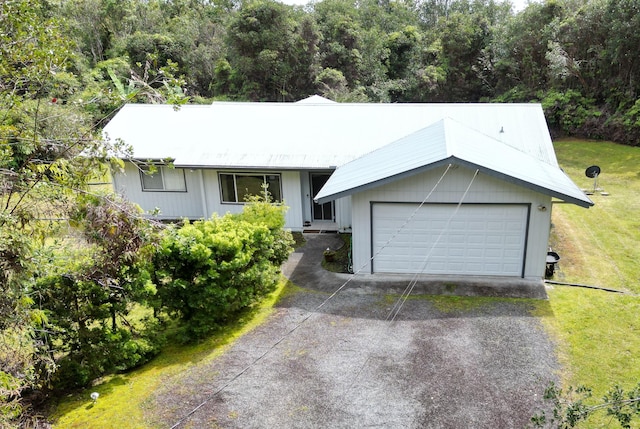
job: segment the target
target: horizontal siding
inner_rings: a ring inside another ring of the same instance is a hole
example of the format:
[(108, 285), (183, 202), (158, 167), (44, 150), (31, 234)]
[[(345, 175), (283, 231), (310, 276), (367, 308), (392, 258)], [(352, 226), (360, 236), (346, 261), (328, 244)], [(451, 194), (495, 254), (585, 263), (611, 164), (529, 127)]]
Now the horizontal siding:
[(198, 172), (184, 169), (187, 192), (143, 191), (140, 175), (138, 168), (130, 163), (125, 163), (124, 172), (114, 172), (114, 179), (115, 191), (123, 195), (131, 201), (137, 204), (147, 213), (153, 212), (156, 208), (160, 210), (159, 218), (164, 219), (195, 218), (201, 218), (204, 213), (200, 176)]
[[(227, 213), (241, 213), (245, 204), (234, 204), (222, 203), (217, 170), (184, 169), (187, 192), (161, 192), (143, 191), (138, 169), (133, 165), (127, 162), (124, 173), (114, 173), (114, 186), (116, 191), (139, 205), (146, 212), (151, 212), (156, 208), (160, 209), (160, 219), (177, 219), (186, 218), (193, 219), (210, 218), (214, 213), (221, 216)], [(303, 220), (301, 194), (300, 173), (296, 171), (281, 172), (283, 198), (285, 203), (289, 207), (285, 216), (286, 227), (298, 231), (302, 230)]]
[(346, 197), (340, 198), (335, 201), (336, 221), (339, 231), (350, 231), (352, 227), (352, 218), (351, 195)]
[[(474, 181), (463, 203), (508, 203), (531, 204), (531, 216), (530, 220), (525, 271), (525, 278), (538, 279), (543, 276), (545, 264), (550, 224), (551, 201), (550, 197), (479, 173)], [(371, 202), (404, 202), (421, 203), (441, 177), (446, 168), (441, 168), (382, 186), (378, 188), (355, 194), (352, 199), (354, 270), (366, 273), (371, 272), (370, 258), (371, 254), (371, 215), (370, 210)], [(461, 166), (449, 170), (426, 203), (459, 203), (470, 183), (474, 172)], [(538, 206), (547, 207), (544, 211), (539, 210)]]

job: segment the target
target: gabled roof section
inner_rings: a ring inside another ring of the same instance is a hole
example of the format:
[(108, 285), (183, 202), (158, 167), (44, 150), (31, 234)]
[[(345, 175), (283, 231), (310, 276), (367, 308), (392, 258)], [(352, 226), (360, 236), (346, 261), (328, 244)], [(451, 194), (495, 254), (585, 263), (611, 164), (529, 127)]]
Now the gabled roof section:
[(345, 196), (417, 174), (448, 163), (466, 166), (492, 176), (583, 207), (588, 207), (594, 204), (564, 173), (555, 163), (547, 162), (473, 129), (450, 118), (444, 118), (431, 125), (344, 165), (338, 168), (317, 195), (316, 200), (321, 203)]

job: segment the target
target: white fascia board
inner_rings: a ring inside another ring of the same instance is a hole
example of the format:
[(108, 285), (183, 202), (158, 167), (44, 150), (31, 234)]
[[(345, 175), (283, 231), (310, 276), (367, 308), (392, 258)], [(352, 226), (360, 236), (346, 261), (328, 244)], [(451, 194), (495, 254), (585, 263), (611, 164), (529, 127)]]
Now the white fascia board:
[(315, 201), (321, 204), (360, 192), (371, 189), (399, 180), (434, 169), (447, 164), (463, 166), (472, 170), (477, 170), (489, 176), (529, 189), (533, 190), (542, 194), (557, 198), (560, 200), (586, 208), (593, 206), (594, 204), (581, 190), (577, 189), (571, 180), (566, 175), (563, 181), (569, 192), (557, 190), (559, 189), (535, 184), (490, 168), (460, 159), (453, 156), (434, 163), (373, 182), (336, 192), (332, 194), (319, 193)]
[[(397, 174), (380, 179), (372, 182), (366, 183), (330, 194), (324, 191), (324, 187), (318, 194), (314, 200), (319, 204), (323, 204), (340, 198), (371, 189), (406, 178), (434, 169), (443, 165), (453, 164), (455, 163), (453, 157), (440, 160), (439, 161)], [(333, 173), (334, 175), (338, 173), (339, 169)]]
[[(528, 189), (556, 198), (565, 202), (577, 205), (581, 207), (588, 208), (595, 204), (580, 190), (574, 185), (570, 178), (565, 175), (563, 180), (560, 176), (555, 176), (563, 182), (557, 183), (553, 187), (536, 184), (508, 174), (480, 165), (460, 159), (455, 159), (452, 163), (466, 167), (473, 170), (477, 170), (487, 175), (522, 187)], [(558, 185), (562, 185), (562, 190), (558, 189)]]

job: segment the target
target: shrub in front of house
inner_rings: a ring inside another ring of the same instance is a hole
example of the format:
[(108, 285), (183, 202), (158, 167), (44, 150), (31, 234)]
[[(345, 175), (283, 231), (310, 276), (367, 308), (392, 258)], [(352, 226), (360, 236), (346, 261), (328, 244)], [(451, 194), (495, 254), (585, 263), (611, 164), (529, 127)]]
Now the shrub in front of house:
[(204, 337), (223, 324), (228, 322), (274, 289), (279, 279), (280, 267), (291, 251), (291, 233), (283, 230), (284, 220), (284, 208), (264, 203), (251, 203), (241, 215), (228, 215), (190, 223), (185, 223), (180, 227), (167, 231), (154, 261), (155, 277), (161, 308), (179, 319), (186, 339), (190, 340)]

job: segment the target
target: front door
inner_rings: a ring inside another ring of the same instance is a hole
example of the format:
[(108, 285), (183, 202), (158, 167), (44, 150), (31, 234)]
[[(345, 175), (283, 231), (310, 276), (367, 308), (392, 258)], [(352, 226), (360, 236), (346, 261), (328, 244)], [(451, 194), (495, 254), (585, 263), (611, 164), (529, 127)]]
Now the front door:
[(329, 178), (331, 174), (321, 174), (311, 173), (312, 195), (312, 213), (314, 221), (335, 221), (334, 203), (333, 201), (322, 204), (316, 203), (313, 199), (321, 189)]

